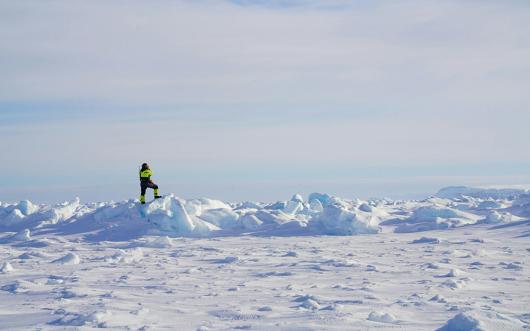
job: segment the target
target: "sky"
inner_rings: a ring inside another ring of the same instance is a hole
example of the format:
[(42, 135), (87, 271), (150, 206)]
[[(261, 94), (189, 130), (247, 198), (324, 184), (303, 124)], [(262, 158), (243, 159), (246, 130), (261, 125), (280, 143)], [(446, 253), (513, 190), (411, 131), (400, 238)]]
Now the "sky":
[(420, 198), (434, 193), (441, 187), (452, 185), (509, 185), (530, 183), (530, 3), (517, 0), (394, 0), (390, 1), (300, 0), (130, 0), (64, 0), (34, 1), (0, 0), (0, 155), (2, 175), (0, 201), (58, 202), (78, 197), (85, 201), (119, 200), (139, 197), (138, 165), (148, 161), (162, 193), (173, 193), (183, 198), (208, 197), (231, 201), (272, 201), (288, 199), (293, 193), (325, 192), (347, 198), (362, 197)]

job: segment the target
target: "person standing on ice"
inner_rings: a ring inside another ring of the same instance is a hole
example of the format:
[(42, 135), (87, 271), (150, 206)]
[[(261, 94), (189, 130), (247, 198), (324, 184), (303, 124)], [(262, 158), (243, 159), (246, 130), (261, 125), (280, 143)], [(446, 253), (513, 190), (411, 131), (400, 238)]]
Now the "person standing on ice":
[(140, 200), (141, 204), (145, 204), (145, 197), (146, 189), (151, 187), (154, 191), (154, 199), (161, 198), (161, 197), (158, 193), (158, 185), (157, 185), (151, 180), (152, 172), (150, 169), (149, 165), (147, 163), (143, 163), (142, 165), (139, 173), (140, 177), (141, 193)]

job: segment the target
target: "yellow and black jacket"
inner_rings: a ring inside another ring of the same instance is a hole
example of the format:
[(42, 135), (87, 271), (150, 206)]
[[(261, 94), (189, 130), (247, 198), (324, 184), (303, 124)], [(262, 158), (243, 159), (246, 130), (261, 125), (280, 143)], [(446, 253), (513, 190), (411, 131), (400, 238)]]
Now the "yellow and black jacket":
[(146, 182), (150, 181), (150, 177), (152, 176), (152, 171), (149, 169), (145, 169), (147, 170), (140, 170), (139, 174), (141, 183), (142, 182)]

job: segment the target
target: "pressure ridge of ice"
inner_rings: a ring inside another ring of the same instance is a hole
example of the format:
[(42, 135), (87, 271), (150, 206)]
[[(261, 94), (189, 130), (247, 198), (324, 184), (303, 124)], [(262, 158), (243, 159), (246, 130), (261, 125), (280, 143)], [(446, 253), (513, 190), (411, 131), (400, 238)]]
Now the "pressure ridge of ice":
[(445, 229), (478, 224), (499, 224), (526, 220), (530, 215), (530, 193), (523, 189), (483, 189), (464, 187), (451, 187), (440, 190), (436, 196), (425, 200), (394, 200), (385, 199), (364, 201), (343, 199), (325, 194), (313, 193), (305, 201), (298, 193), (289, 200), (266, 204), (255, 202), (229, 203), (206, 198), (186, 200), (170, 195), (142, 206), (135, 200), (83, 204), (77, 199), (57, 205), (38, 205), (26, 200), (13, 204), (0, 202), (0, 230), (16, 232), (10, 239), (16, 241), (30, 241), (32, 231), (55, 231), (59, 234), (73, 234), (86, 233), (87, 239), (98, 240), (127, 239), (141, 236), (145, 234), (196, 237), (204, 237), (249, 234), (290, 236), (311, 235), (342, 235), (375, 234), (387, 229), (394, 232), (414, 232)]

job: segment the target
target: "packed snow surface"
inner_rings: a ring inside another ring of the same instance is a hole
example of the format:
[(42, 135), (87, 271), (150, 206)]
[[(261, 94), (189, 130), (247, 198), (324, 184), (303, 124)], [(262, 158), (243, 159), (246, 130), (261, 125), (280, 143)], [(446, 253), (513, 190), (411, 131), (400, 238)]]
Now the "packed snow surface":
[(372, 329), (427, 330), (530, 330), (530, 194), (524, 189), (486, 189), (455, 187), (443, 189), (430, 199), (408, 201), (343, 199), (315, 192), (306, 199), (297, 194), (289, 200), (271, 203), (253, 202), (230, 203), (211, 199), (181, 199), (171, 195), (142, 206), (135, 201), (83, 203), (78, 199), (55, 205), (43, 205), (25, 201), (0, 204), (0, 329), (13, 330), (31, 329), (52, 330), (99, 328), (145, 330), (361, 330)]

